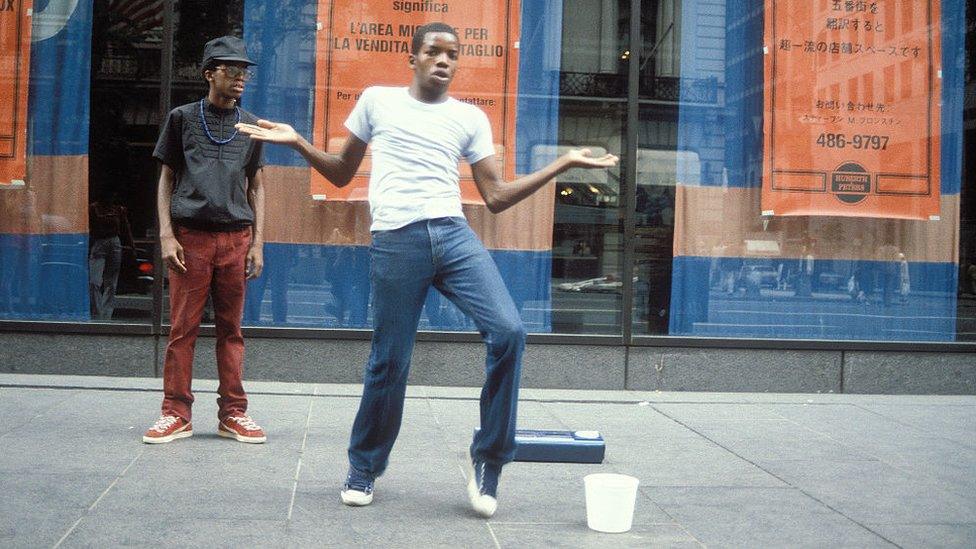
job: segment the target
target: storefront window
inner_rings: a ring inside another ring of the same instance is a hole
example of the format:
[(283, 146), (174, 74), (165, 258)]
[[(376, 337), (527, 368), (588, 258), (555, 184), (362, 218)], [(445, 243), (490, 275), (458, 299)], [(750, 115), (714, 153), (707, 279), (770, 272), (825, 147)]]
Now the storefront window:
[[(621, 169), (607, 171), (577, 171), (564, 174), (556, 183), (552, 247), (552, 315), (554, 332), (613, 334), (622, 330), (623, 254)], [(559, 91), (559, 141), (561, 148), (586, 147), (598, 154), (608, 151), (618, 155), (624, 150), (629, 36), (629, 2), (614, 0), (571, 0), (562, 3), (561, 26), (561, 57)]]
[(153, 316), (152, 286), (157, 273), (153, 264), (155, 245), (155, 185), (158, 172), (156, 164), (149, 160), (160, 120), (159, 113), (163, 35), (161, 6), (136, 3), (93, 3), (91, 50), (88, 192), (89, 276), (91, 319), (146, 322)]
[[(860, 2), (653, 0), (478, 1), (373, 3), (348, 0), (182, 0), (178, 2), (54, 2), (35, 4), (33, 16), (16, 0), (0, 18), (0, 320), (168, 322), (168, 297), (156, 255), (155, 186), (159, 168), (151, 155), (165, 110), (201, 98), (207, 91), (198, 66), (204, 42), (221, 34), (241, 35), (258, 66), (241, 105), (262, 118), (287, 122), (321, 148), (335, 152), (347, 136), (342, 123), (366, 85), (406, 86), (408, 45), (415, 26), (437, 19), (456, 26), (464, 48), (452, 95), (482, 108), (491, 120), (499, 163), (508, 178), (537, 169), (570, 147), (620, 155), (621, 167), (605, 171), (573, 171), (500, 216), (488, 213), (465, 166), (461, 166), (464, 214), (492, 253), (531, 333), (694, 337), (948, 342), (976, 340), (976, 161), (971, 153), (976, 127), (973, 1), (959, 0)], [(339, 190), (312, 171), (298, 154), (282, 146), (265, 147), (266, 210), (264, 275), (248, 284), (243, 322), (254, 327), (370, 328), (368, 158), (352, 184)], [(447, 300), (432, 290), (420, 321), (422, 331), (471, 331), (475, 326)], [(639, 36), (631, 37), (632, 5), (640, 8)], [(163, 28), (165, 9), (172, 9), (172, 37)], [(636, 62), (638, 82), (627, 80)]]
[(914, 2), (775, 2), (755, 3), (682, 1), (680, 7), (680, 93), (677, 140), (671, 164), (675, 171), (674, 242), (668, 334), (692, 336), (902, 341), (950, 341), (965, 338), (958, 274), (972, 252), (962, 235), (971, 233), (971, 217), (961, 210), (961, 194), (972, 193), (972, 175), (962, 177), (965, 9), (962, 0)]
[[(972, 151), (976, 143), (976, 2), (969, 0), (966, 2), (965, 33), (965, 51), (964, 60), (956, 61), (955, 65), (963, 67), (964, 88), (962, 102), (963, 114), (962, 118), (963, 134), (963, 166), (959, 198), (960, 202), (959, 281), (957, 317), (956, 323), (957, 337), (958, 341), (976, 341), (976, 154)], [(959, 13), (958, 7), (954, 13)]]
[(61, 3), (36, 10), (32, 17), (23, 2), (14, 2), (0, 16), (0, 39), (4, 43), (0, 57), (0, 173), (0, 319), (90, 320), (89, 284), (88, 188), (92, 3), (73, 3), (69, 14)]
[[(244, 36), (262, 64), (246, 99), (252, 110), (267, 118), (286, 121), (326, 150), (337, 151), (347, 134), (342, 124), (362, 90), (369, 85), (406, 86), (411, 76), (405, 60), (414, 27), (437, 18), (456, 26), (463, 46), (460, 75), (452, 86), (453, 96), (481, 107), (492, 121), (498, 159), (507, 177), (540, 168), (571, 146), (619, 153), (624, 119), (625, 41), (619, 30), (626, 18), (613, 2), (580, 2), (567, 4), (452, 3), (447, 13), (433, 15), (395, 5), (304, 1), (271, 7), (263, 3), (245, 3)], [(530, 332), (620, 333), (622, 239), (619, 232), (619, 172), (566, 173), (555, 184), (500, 215), (489, 214), (462, 165), (462, 199), (469, 222), (491, 251)], [(306, 162), (290, 151), (272, 147), (267, 152), (268, 219), (265, 275), (249, 285), (244, 321), (256, 325), (310, 326), (360, 328), (369, 327), (369, 218), (366, 200), (368, 160), (350, 186), (338, 189), (308, 168)], [(474, 330), (473, 324), (445, 298), (432, 289), (420, 321), (421, 330)]]
[(635, 228), (634, 252), (635, 262), (634, 268), (633, 333), (667, 335), (671, 308), (672, 257), (675, 221), (675, 193), (678, 162), (693, 165), (697, 162), (697, 152), (677, 150), (678, 110), (684, 92), (690, 88), (698, 92), (693, 100), (703, 108), (714, 108), (718, 99), (718, 82), (710, 78), (682, 80), (680, 70), (681, 0), (654, 0), (642, 2), (642, 47), (639, 61), (641, 67), (638, 97), (639, 104), (636, 179), (636, 198), (633, 211)]

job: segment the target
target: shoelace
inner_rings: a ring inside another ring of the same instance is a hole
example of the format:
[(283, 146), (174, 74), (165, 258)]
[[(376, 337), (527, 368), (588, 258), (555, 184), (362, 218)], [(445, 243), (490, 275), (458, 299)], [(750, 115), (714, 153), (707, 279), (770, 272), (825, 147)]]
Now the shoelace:
[(478, 471), (478, 475), (477, 484), (481, 495), (485, 494), (484, 478), (485, 466), (485, 462), (476, 463), (476, 468), (479, 464)]
[(151, 429), (158, 432), (164, 432), (178, 420), (179, 418), (175, 416), (161, 416), (155, 423)]
[(361, 475), (350, 472), (347, 476), (346, 484), (346, 488), (356, 491), (362, 492), (368, 494), (372, 492), (372, 481)]
[(486, 468), (487, 462), (482, 461), (482, 462), (475, 461), (474, 466), (479, 494), (495, 497), (492, 492), (497, 491), (497, 476), (494, 477), (493, 486), (486, 485), (485, 480)]
[(254, 431), (262, 429), (248, 416), (235, 416), (233, 417), (227, 418), (236, 422), (244, 428), (248, 430)]

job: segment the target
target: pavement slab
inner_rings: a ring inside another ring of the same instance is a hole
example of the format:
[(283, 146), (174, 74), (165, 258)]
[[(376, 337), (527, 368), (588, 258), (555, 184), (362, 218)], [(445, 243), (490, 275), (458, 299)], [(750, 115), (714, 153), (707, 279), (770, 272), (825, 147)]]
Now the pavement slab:
[(112, 473), (78, 475), (74, 473), (53, 472), (40, 470), (36, 472), (19, 472), (15, 474), (0, 474), (0, 492), (3, 496), (3, 511), (0, 515), (0, 547), (23, 547), (54, 546), (61, 537), (105, 492), (118, 477)]
[(239, 516), (225, 519), (184, 517), (176, 520), (169, 516), (157, 517), (130, 517), (107, 515), (96, 515), (85, 518), (66, 536), (60, 546), (65, 548), (84, 547), (145, 547), (150, 546), (183, 547), (204, 547), (289, 546), (291, 540), (284, 521), (257, 520), (252, 517)]
[[(160, 379), (0, 374), (0, 543), (1, 547), (230, 546), (291, 547), (327, 546), (400, 547), (974, 547), (976, 537), (976, 397), (809, 394), (686, 393), (525, 389), (519, 403), (519, 428), (601, 431), (608, 448), (601, 464), (513, 463), (505, 468), (499, 489), (499, 511), (489, 520), (474, 515), (467, 501), (461, 457), (479, 420), (479, 389), (417, 386), (408, 389), (401, 430), (385, 474), (377, 480), (374, 504), (361, 509), (341, 506), (337, 496), (347, 469), (346, 449), (361, 390), (359, 385), (249, 382), (249, 413), (268, 431), (268, 443), (250, 446), (216, 436), (216, 382), (195, 381), (194, 436), (162, 445), (143, 445), (141, 435), (159, 415)], [(623, 473), (640, 479), (631, 531), (606, 535), (587, 529), (583, 477), (592, 473)]]
[(930, 479), (927, 475), (920, 475), (879, 462), (861, 461), (841, 462), (791, 461), (761, 462), (762, 467), (790, 485), (799, 489), (848, 517), (863, 523), (880, 522), (909, 523), (967, 523), (976, 522), (976, 495), (963, 496), (958, 494), (947, 485)]
[(882, 535), (893, 543), (901, 547), (955, 548), (976, 547), (976, 523), (960, 524), (916, 524), (867, 524), (868, 527)]
[(499, 546), (505, 547), (544, 547), (567, 548), (635, 548), (662, 547), (679, 549), (686, 548), (700, 548), (705, 546), (678, 524), (639, 524), (626, 533), (610, 534), (592, 531), (577, 521), (566, 523), (545, 523), (541, 524), (494, 522), (490, 526)]
[(0, 418), (0, 443), (5, 435), (13, 431), (24, 428), (33, 421), (50, 413), (62, 406), (74, 396), (75, 391), (52, 389), (41, 389), (34, 391), (26, 392), (20, 389), (0, 387), (0, 402), (4, 413)]
[(649, 487), (642, 490), (658, 505), (706, 546), (731, 547), (892, 547), (890, 543), (875, 533), (795, 489), (788, 488), (696, 487)]

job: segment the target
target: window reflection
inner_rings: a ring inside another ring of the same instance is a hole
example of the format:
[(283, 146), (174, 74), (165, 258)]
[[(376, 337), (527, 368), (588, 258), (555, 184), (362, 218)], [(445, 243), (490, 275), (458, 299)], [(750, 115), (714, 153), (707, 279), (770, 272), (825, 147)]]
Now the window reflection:
[[(519, 125), (537, 110), (554, 109), (535, 123), (552, 131), (520, 136), (519, 166), (535, 168), (568, 146), (623, 154), (630, 124), (636, 125), (636, 179), (631, 190), (619, 171), (564, 173), (542, 201), (510, 220), (488, 216), (473, 203), (464, 211), (488, 242), (531, 332), (621, 334), (623, 290), (633, 282), (633, 310), (627, 312), (635, 334), (698, 336), (885, 340), (976, 340), (975, 155), (969, 152), (976, 131), (973, 2), (941, 1), (942, 64), (941, 197), (939, 220), (919, 221), (812, 215), (762, 215), (764, 92), (764, 3), (693, 0), (643, 0), (640, 49), (631, 52), (629, 0), (567, 0), (535, 9), (521, 23), (522, 41), (538, 40), (522, 60), (553, 83), (520, 94)], [(160, 110), (198, 99), (206, 90), (197, 66), (203, 41), (220, 34), (242, 35), (263, 64), (244, 97), (246, 107), (267, 118), (287, 120), (307, 136), (314, 134), (314, 96), (317, 84), (317, 0), (290, 0), (274, 3), (185, 0), (175, 3), (174, 50), (163, 52), (162, 2), (83, 2), (57, 30), (39, 24), (30, 47), (30, 110), (5, 115), (3, 139), (24, 113), (31, 173), (0, 179), (0, 319), (149, 321), (153, 270), (156, 164), (148, 159), (158, 132)], [(258, 325), (368, 328), (368, 212), (361, 196), (342, 204), (310, 194), (307, 167), (289, 149), (267, 149), (269, 221), (265, 276), (249, 285), (244, 321)], [(890, 104), (918, 95), (919, 66), (905, 59), (886, 59), (870, 72), (821, 75), (816, 90), (822, 95), (854, 94)], [(438, 294), (431, 293), (421, 321), (421, 330), (471, 330), (471, 323)], [(878, 20), (893, 33), (927, 35), (925, 23), (913, 15), (918, 5), (904, 1)], [(173, 53), (172, 105), (159, 106), (162, 53)], [(627, 121), (628, 68), (638, 62), (638, 119)], [(635, 240), (623, 242), (624, 212), (634, 220)], [(633, 272), (622, 272), (626, 246), (634, 246)], [(842, 55), (829, 53), (824, 71), (844, 66)]]
[[(963, 148), (957, 118), (963, 71), (954, 65), (955, 56), (946, 57), (942, 83), (941, 192), (940, 215), (918, 220), (889, 218), (832, 211), (808, 211), (788, 217), (765, 207), (767, 189), (763, 187), (764, 123), (771, 121), (762, 101), (773, 83), (764, 80), (764, 24), (773, 15), (742, 3), (681, 1), (679, 27), (695, 33), (705, 18), (724, 30), (719, 37), (682, 42), (681, 79), (673, 162), (676, 181), (674, 204), (674, 259), (672, 263), (670, 317), (665, 333), (676, 335), (755, 338), (848, 339), (895, 341), (944, 341), (967, 338), (966, 300), (957, 298), (957, 271), (965, 262), (967, 243), (959, 253), (960, 234), (967, 231), (965, 198), (972, 179), (963, 177), (962, 194), (958, 191), (959, 155)], [(881, 64), (874, 73), (833, 75), (842, 65), (832, 53), (829, 62), (815, 73), (816, 82), (823, 82), (818, 93), (833, 96), (851, 94), (867, 105), (904, 96), (918, 67), (892, 69)], [(959, 22), (962, 5), (957, 2), (943, 2), (942, 51), (959, 51), (961, 34), (945, 21)], [(789, 88), (792, 107), (797, 114), (808, 108), (796, 86)], [(824, 153), (793, 147), (794, 158), (819, 158)], [(891, 146), (911, 151), (918, 132)], [(655, 105), (642, 106), (642, 119), (655, 117)], [(917, 20), (906, 28), (921, 37)], [(718, 93), (701, 94), (714, 81)], [(885, 13), (887, 19), (903, 19), (903, 13)], [(904, 2), (905, 14), (917, 8)], [(922, 134), (922, 143), (938, 137)], [(638, 221), (654, 226), (638, 212)], [(790, 53), (789, 63), (800, 58)]]
[[(573, 170), (564, 174), (556, 182), (552, 248), (552, 331), (563, 333), (588, 333), (605, 334), (620, 333), (622, 326), (621, 310), (623, 286), (623, 238), (620, 221), (623, 203), (620, 168), (608, 171)], [(629, 62), (629, 2), (614, 0), (572, 0), (563, 3), (562, 24), (562, 47), (559, 80), (559, 150), (582, 147), (589, 148), (596, 155), (608, 152), (621, 156), (624, 146), (623, 137), (626, 114), (627, 70)]]
[(93, 320), (148, 321), (152, 314), (153, 258), (156, 239), (154, 232), (156, 167), (150, 156), (159, 121), (159, 90), (161, 75), (163, 7), (161, 3), (97, 2), (93, 6), (91, 60), (91, 112), (89, 128), (89, 204), (88, 301)]

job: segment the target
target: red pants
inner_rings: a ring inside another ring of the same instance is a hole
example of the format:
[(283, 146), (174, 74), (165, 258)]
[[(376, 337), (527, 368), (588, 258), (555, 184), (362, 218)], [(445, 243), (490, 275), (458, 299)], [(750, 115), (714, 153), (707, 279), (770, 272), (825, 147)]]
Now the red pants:
[(186, 274), (169, 270), (169, 287), (171, 311), (171, 330), (165, 356), (163, 379), (164, 386), (163, 415), (173, 415), (191, 421), (191, 408), (194, 398), (191, 390), (193, 355), (202, 315), (209, 293), (212, 297), (215, 316), (217, 369), (219, 380), (218, 416), (220, 421), (229, 416), (245, 414), (247, 399), (242, 383), (244, 343), (241, 331), (241, 323), (245, 291), (245, 262), (251, 239), (251, 228), (233, 232), (209, 232), (176, 227), (175, 234), (184, 251)]

